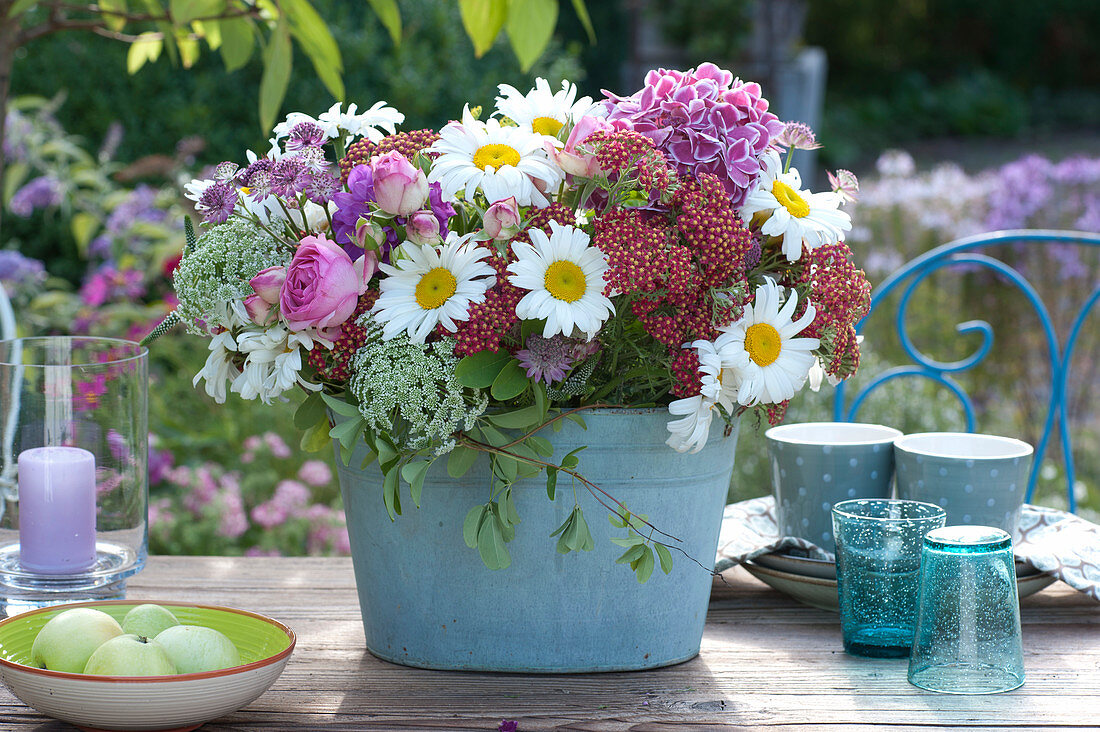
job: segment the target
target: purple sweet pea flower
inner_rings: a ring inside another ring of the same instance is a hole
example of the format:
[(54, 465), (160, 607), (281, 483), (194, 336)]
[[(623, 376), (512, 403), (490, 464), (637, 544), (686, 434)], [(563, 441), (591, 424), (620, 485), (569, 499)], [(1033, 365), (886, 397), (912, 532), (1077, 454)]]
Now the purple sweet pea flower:
[(352, 169), (347, 180), (347, 192), (335, 192), (332, 197), (337, 206), (337, 211), (332, 215), (334, 240), (354, 259), (362, 254), (363, 250), (356, 242), (356, 226), (361, 217), (369, 218), (371, 214), (370, 203), (375, 201), (372, 172), (370, 165), (362, 164)]

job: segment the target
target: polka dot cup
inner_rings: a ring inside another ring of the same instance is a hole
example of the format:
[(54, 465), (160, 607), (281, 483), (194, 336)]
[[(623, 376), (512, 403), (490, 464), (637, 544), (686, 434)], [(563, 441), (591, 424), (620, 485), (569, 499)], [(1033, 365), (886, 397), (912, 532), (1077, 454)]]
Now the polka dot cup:
[(834, 503), (854, 499), (890, 497), (894, 463), (893, 441), (903, 434), (898, 430), (880, 425), (853, 423), (800, 423), (770, 428), (765, 435), (768, 445), (779, 530), (782, 535), (801, 538), (829, 552), (835, 552), (831, 511)]
[(1026, 492), (1033, 451), (1032, 446), (1019, 440), (993, 435), (945, 432), (912, 434), (896, 439), (894, 446), (897, 475), (897, 493), (899, 498), (933, 503), (946, 509), (947, 525), (979, 525), (1000, 528), (1012, 535), (1014, 542), (1019, 540), (1018, 523)]

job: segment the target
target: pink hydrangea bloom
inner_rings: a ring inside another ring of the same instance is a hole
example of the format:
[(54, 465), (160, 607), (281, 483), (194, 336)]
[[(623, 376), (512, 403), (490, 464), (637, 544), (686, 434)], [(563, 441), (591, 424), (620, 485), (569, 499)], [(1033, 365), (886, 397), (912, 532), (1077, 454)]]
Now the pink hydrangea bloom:
[(649, 138), (671, 158), (680, 173), (711, 173), (720, 180), (735, 206), (740, 206), (758, 178), (760, 171), (759, 157), (775, 137), (783, 131), (785, 125), (771, 112), (758, 84), (735, 79), (731, 73), (711, 63), (705, 63), (686, 72), (660, 69), (647, 73), (644, 87), (630, 96), (620, 96), (607, 92), (607, 119), (617, 126), (626, 126)]

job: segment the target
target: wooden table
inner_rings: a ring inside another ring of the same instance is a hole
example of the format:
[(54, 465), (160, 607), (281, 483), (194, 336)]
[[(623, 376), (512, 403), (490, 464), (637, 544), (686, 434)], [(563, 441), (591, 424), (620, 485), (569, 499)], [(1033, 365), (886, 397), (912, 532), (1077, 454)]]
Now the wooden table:
[[(518, 720), (519, 730), (633, 730), (644, 732), (726, 729), (824, 729), (885, 727), (891, 730), (967, 727), (992, 729), (1093, 728), (1100, 724), (1100, 605), (1059, 582), (1022, 602), (1027, 681), (1021, 690), (976, 698), (923, 692), (907, 683), (905, 660), (863, 660), (843, 653), (837, 615), (802, 606), (753, 579), (740, 568), (730, 570), (714, 589), (700, 657), (678, 666), (646, 672), (555, 676), (505, 675), (417, 670), (389, 664), (365, 652), (350, 559), (288, 558), (152, 557), (145, 571), (131, 581), (128, 597), (230, 605), (267, 614), (293, 627), (299, 644), (283, 675), (268, 692), (243, 710), (204, 726), (204, 732), (232, 730), (496, 730), (501, 719)], [(0, 730), (71, 731), (73, 727), (39, 716), (0, 687)]]

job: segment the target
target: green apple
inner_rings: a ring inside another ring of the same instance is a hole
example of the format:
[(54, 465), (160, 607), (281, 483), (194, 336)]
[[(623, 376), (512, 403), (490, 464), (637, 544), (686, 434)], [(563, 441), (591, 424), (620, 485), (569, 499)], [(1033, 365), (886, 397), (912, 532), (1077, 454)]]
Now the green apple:
[(153, 604), (143, 604), (134, 607), (126, 613), (121, 624), (123, 633), (153, 638), (166, 629), (180, 624), (177, 618), (166, 608)]
[(211, 628), (189, 625), (178, 625), (162, 631), (155, 639), (157, 643), (164, 647), (180, 674), (214, 671), (240, 665), (241, 661), (239, 652), (230, 639), (220, 632)]
[(81, 674), (89, 658), (100, 645), (113, 638), (122, 635), (123, 631), (118, 622), (108, 614), (92, 608), (74, 608), (60, 613), (48, 621), (39, 632), (32, 644), (32, 665), (39, 668)]
[(83, 671), (86, 674), (116, 676), (151, 676), (174, 675), (177, 671), (164, 648), (155, 641), (142, 636), (127, 634), (112, 638), (101, 645), (91, 654)]

